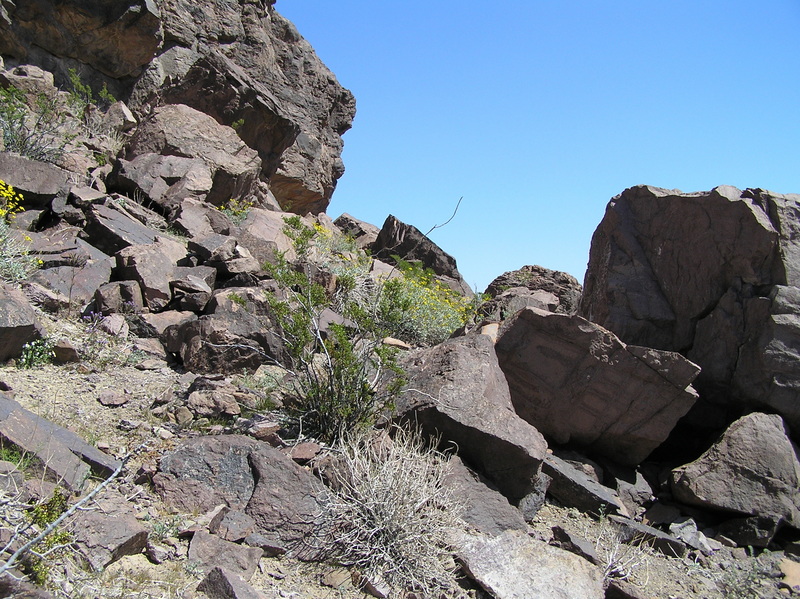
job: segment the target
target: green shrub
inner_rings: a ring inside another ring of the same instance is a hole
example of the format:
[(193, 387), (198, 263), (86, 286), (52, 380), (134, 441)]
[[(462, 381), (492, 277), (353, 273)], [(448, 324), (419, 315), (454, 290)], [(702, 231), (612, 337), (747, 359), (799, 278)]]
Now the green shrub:
[(66, 117), (58, 103), (58, 97), (39, 93), (29, 100), (21, 90), (11, 87), (0, 89), (0, 130), (2, 130), (3, 144), (6, 151), (13, 152), (32, 159), (47, 162), (57, 162), (63, 155), (66, 145), (74, 139), (76, 135), (65, 132)]
[(30, 245), (31, 239), (21, 231), (13, 230), (9, 225), (16, 215), (24, 210), (23, 203), (24, 199), (21, 193), (15, 191), (13, 187), (0, 179), (0, 279), (10, 282), (17, 282), (25, 279), (42, 264), (41, 260), (30, 254)]
[[(307, 268), (296, 268), (280, 256), (276, 265), (267, 265), (281, 292), (267, 295), (271, 313), (286, 350), (285, 368), (293, 374), (285, 406), (290, 419), (306, 432), (328, 442), (336, 442), (345, 432), (372, 427), (381, 413), (393, 409), (393, 400), (404, 384), (402, 373), (396, 363), (394, 350), (383, 345), (371, 322), (360, 316), (368, 314), (339, 293), (339, 311), (351, 320), (346, 324), (332, 324), (325, 333), (320, 326), (320, 318), (323, 311), (332, 305), (334, 298), (327, 295), (325, 289), (313, 280)], [(293, 240), (297, 254), (307, 256), (315, 231), (304, 226), (298, 217), (286, 218), (285, 232)], [(385, 375), (386, 381), (377, 384)]]
[(379, 317), (392, 335), (402, 340), (415, 345), (434, 345), (447, 339), (454, 331), (468, 323), (474, 317), (476, 310), (475, 301), (454, 291), (436, 279), (431, 271), (397, 258), (398, 268), (403, 276), (388, 279), (383, 285), (379, 305)]
[(116, 98), (109, 92), (105, 83), (95, 99), (93, 88), (88, 85), (83, 83), (80, 76), (75, 69), (69, 69), (68, 73), (71, 89), (69, 93), (69, 103), (76, 111), (82, 113), (87, 105), (93, 104), (105, 109), (116, 102)]

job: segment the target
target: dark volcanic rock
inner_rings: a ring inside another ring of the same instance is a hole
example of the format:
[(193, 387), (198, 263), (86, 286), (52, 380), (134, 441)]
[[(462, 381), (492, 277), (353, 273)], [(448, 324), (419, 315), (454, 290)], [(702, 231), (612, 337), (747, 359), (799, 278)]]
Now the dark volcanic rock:
[(529, 306), (564, 314), (573, 314), (577, 311), (582, 289), (580, 283), (572, 276), (566, 273), (552, 270), (540, 266), (528, 265), (517, 270), (504, 273), (491, 282), (484, 292), (492, 298), (480, 308), (483, 313), (497, 320), (502, 320), (513, 315), (520, 309)]
[(695, 384), (702, 397), (688, 423), (695, 427), (722, 428), (738, 415), (766, 407), (783, 415), (794, 430), (800, 430), (800, 375), (797, 346), (800, 328), (797, 320), (800, 292), (800, 246), (798, 239), (800, 200), (799, 195), (780, 195), (757, 189), (740, 190), (724, 185), (709, 192), (685, 193), (643, 186), (628, 189), (610, 201), (603, 220), (594, 235), (580, 314), (615, 332), (624, 342), (683, 353), (703, 369)]
[(416, 351), (403, 358), (402, 363), (409, 381), (409, 390), (397, 400), (397, 417), (419, 426), (426, 435), (440, 436), (443, 447), (455, 446), (460, 456), (489, 479), (512, 501), (517, 501), (532, 491), (546, 450), (546, 443), (538, 431), (515, 414), (505, 379), (497, 364), (491, 340), (482, 334), (451, 339), (431, 348)]
[(398, 256), (403, 260), (411, 262), (417, 261), (425, 268), (429, 268), (448, 285), (466, 295), (472, 295), (473, 292), (457, 270), (456, 260), (434, 243), (416, 227), (401, 222), (395, 216), (389, 215), (386, 220), (377, 238), (370, 248), (376, 258), (389, 263), (395, 263), (393, 256)]
[(622, 464), (633, 465), (640, 463), (666, 439), (679, 419), (689, 410), (697, 397), (690, 385), (698, 371), (697, 367), (677, 354), (624, 345), (613, 333), (578, 316), (568, 316), (527, 307), (503, 324), (496, 346), (499, 363), (509, 382), (512, 400), (517, 413), (558, 444), (572, 443), (606, 456)]
[(19, 290), (0, 282), (0, 362), (4, 362), (10, 358), (19, 357), (25, 344), (41, 337), (43, 330), (37, 316), (25, 295)]
[(741, 513), (747, 515), (769, 517), (776, 521), (784, 520), (795, 527), (800, 526), (800, 496), (797, 491), (800, 486), (800, 465), (798, 448), (789, 438), (789, 432), (782, 418), (777, 415), (753, 413), (736, 421), (708, 451), (694, 462), (673, 470), (671, 485), (675, 498), (685, 503)]

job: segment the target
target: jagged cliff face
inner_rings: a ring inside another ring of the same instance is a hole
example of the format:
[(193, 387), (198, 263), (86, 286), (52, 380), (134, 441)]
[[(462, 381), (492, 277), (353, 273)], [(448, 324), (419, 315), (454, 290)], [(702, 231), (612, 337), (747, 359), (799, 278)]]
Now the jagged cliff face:
[(341, 160), (342, 134), (350, 128), (355, 112), (355, 97), (341, 85), (291, 23), (277, 13), (271, 0), (116, 0), (108, 2), (73, 0), (54, 3), (43, 0), (21, 0), (0, 6), (0, 51), (9, 67), (18, 64), (36, 64), (54, 73), (56, 84), (65, 85), (69, 68), (77, 69), (83, 80), (97, 90), (104, 84), (120, 99), (125, 100), (137, 116), (144, 117), (163, 104), (184, 104), (205, 113), (224, 125), (235, 125), (243, 141), (257, 152), (261, 162), (259, 181), (249, 191), (264, 198), (271, 192), (282, 209), (300, 213), (325, 211), (344, 166)]

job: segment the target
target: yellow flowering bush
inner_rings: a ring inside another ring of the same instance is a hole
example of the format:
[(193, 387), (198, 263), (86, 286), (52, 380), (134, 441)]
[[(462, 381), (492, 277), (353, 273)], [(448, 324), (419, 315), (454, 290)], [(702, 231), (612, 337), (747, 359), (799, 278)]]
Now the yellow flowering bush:
[(236, 225), (241, 224), (248, 216), (251, 208), (254, 206), (253, 202), (249, 201), (232, 198), (217, 208), (220, 211), (224, 214)]
[(466, 324), (475, 316), (475, 301), (456, 292), (437, 279), (431, 271), (400, 260), (398, 267), (403, 277), (392, 278), (384, 282), (380, 297), (379, 308), (380, 317), (394, 337), (415, 345), (433, 345), (444, 341), (457, 329)]
[(23, 203), (24, 199), (21, 193), (15, 191), (13, 187), (4, 181), (0, 180), (0, 279), (11, 282), (21, 281), (42, 264), (41, 260), (30, 255), (30, 246), (31, 238), (18, 231), (12, 230), (9, 224), (18, 213), (24, 211)]

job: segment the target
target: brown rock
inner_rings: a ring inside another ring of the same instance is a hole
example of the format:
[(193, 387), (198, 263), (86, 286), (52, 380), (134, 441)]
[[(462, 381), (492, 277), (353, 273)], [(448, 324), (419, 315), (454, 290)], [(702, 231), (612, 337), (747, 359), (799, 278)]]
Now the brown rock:
[(498, 366), (491, 340), (482, 334), (451, 339), (431, 348), (415, 351), (403, 356), (401, 361), (409, 381), (409, 390), (397, 400), (398, 419), (411, 422), (420, 427), (425, 435), (440, 436), (440, 444), (445, 447), (455, 446), (462, 457), (497, 486), (512, 501), (517, 501), (532, 491), (546, 450), (546, 443), (537, 430), (518, 417), (513, 410), (506, 380)]
[(577, 311), (582, 289), (578, 280), (566, 273), (552, 270), (539, 266), (528, 265), (517, 270), (504, 273), (490, 283), (485, 292), (491, 299), (481, 306), (481, 312), (493, 319), (504, 320), (523, 308), (528, 306), (564, 314), (573, 314)]
[(789, 438), (788, 428), (780, 416), (760, 413), (753, 413), (734, 422), (718, 441), (694, 462), (677, 468), (672, 472), (671, 487), (675, 498), (685, 503), (740, 513), (746, 515), (769, 517), (777, 521), (783, 519), (794, 526), (800, 525), (800, 495), (796, 492), (800, 484), (800, 465), (798, 448)]
[(233, 542), (240, 542), (253, 532), (255, 525), (255, 521), (249, 516), (242, 512), (225, 507), (209, 522), (209, 532), (216, 535), (225, 540)]
[(120, 250), (116, 255), (116, 267), (115, 271), (121, 278), (138, 281), (141, 288), (143, 297), (147, 306), (154, 310), (162, 309), (168, 304), (172, 297), (170, 282), (177, 268), (177, 262), (185, 256), (186, 250), (180, 243), (162, 238), (143, 245), (133, 245)]
[(118, 407), (127, 403), (129, 399), (124, 392), (113, 390), (105, 390), (98, 395), (98, 402), (104, 406), (109, 407)]
[(313, 534), (315, 520), (321, 508), (316, 498), (323, 490), (321, 483), (308, 472), (278, 450), (260, 443), (259, 448), (250, 454), (250, 462), (257, 482), (251, 498), (244, 512), (256, 521), (257, 532), (276, 535), (291, 547), (296, 547), (306, 535)]
[(190, 394), (187, 401), (187, 408), (195, 415), (201, 417), (234, 416), (241, 413), (241, 408), (233, 395), (222, 391), (211, 390), (207, 391), (195, 391)]
[(628, 515), (627, 510), (617, 494), (611, 489), (602, 485), (595, 480), (557, 456), (548, 454), (541, 469), (551, 480), (547, 493), (559, 501), (563, 505), (576, 508), (584, 512), (599, 515), (613, 513)]
[(7, 152), (0, 152), (0, 170), (3, 180), (24, 196), (26, 209), (31, 208), (46, 208), (57, 194), (68, 189), (71, 179), (70, 172), (49, 163), (37, 161)]
[(112, 313), (137, 313), (142, 311), (144, 304), (140, 287), (138, 281), (116, 281), (101, 285), (96, 291), (94, 297), (95, 310), (105, 315)]
[(196, 589), (203, 592), (209, 599), (264, 599), (265, 595), (258, 591), (250, 585), (238, 574), (229, 571), (223, 567), (214, 567), (200, 583)]
[(115, 561), (126, 555), (133, 555), (143, 551), (147, 542), (148, 532), (136, 519), (134, 509), (125, 497), (113, 490), (106, 490), (94, 500), (100, 509), (81, 511), (69, 522), (67, 529), (74, 537), (78, 550), (96, 572), (102, 570)]
[(211, 117), (188, 106), (180, 104), (171, 104), (157, 108), (141, 122), (127, 148), (126, 155), (127, 160), (145, 154), (173, 155), (200, 159), (210, 169), (212, 185), (204, 200), (219, 206), (232, 198), (242, 198), (251, 194), (261, 168), (261, 161), (256, 152), (246, 146), (233, 129), (220, 124)]
[(480, 532), (490, 535), (497, 535), (506, 530), (516, 530), (527, 531), (527, 525), (520, 511), (509, 503), (503, 495), (494, 489), (492, 484), (478, 474), (473, 472), (465, 466), (458, 456), (453, 456), (449, 461), (449, 471), (444, 481), (445, 487), (452, 489), (454, 495), (464, 506), (464, 511), (459, 515), (463, 520)]
[(38, 270), (29, 277), (29, 281), (40, 285), (58, 294), (60, 305), (63, 301), (63, 297), (67, 299), (67, 310), (76, 305), (81, 306), (87, 305), (93, 298), (98, 288), (108, 282), (112, 275), (112, 267), (114, 262), (111, 257), (100, 260), (91, 259), (78, 266), (63, 266)]
[(515, 409), (520, 416), (558, 444), (570, 443), (608, 457), (622, 464), (637, 465), (667, 438), (677, 422), (696, 401), (696, 393), (689, 385), (699, 369), (677, 354), (627, 347), (612, 333), (578, 316), (568, 316), (526, 307), (504, 323), (495, 347), (500, 365), (508, 380)]
[(216, 536), (203, 531), (198, 531), (193, 536), (189, 546), (188, 561), (194, 564), (205, 572), (210, 572), (216, 568), (223, 568), (233, 574), (240, 576), (246, 581), (252, 577), (263, 553), (260, 548), (244, 546), (224, 540)]

